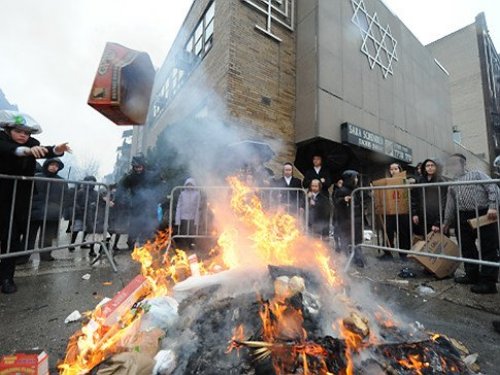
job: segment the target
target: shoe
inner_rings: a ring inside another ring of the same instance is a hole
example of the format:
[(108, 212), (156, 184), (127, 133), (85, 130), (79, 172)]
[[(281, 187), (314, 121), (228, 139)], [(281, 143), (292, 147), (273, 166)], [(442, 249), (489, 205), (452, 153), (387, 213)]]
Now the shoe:
[(478, 278), (471, 277), (467, 275), (463, 276), (459, 276), (454, 278), (455, 283), (465, 285), (472, 285), (477, 283), (478, 282)]
[(365, 263), (364, 262), (361, 258), (355, 258), (354, 260), (354, 264), (359, 268), (363, 268), (365, 267)]
[(16, 258), (16, 265), (25, 265), (29, 263), (30, 257), (31, 256), (24, 256)]
[(68, 249), (70, 253), (71, 251), (71, 253), (75, 251), (75, 247), (73, 246), (69, 246)]
[(97, 254), (92, 248), (89, 253), (89, 257), (93, 257), (91, 258), (97, 257)]
[(3, 280), (2, 283), (1, 288), (1, 292), (5, 294), (11, 294), (17, 292), (17, 287), (13, 281), (14, 280)]
[(393, 261), (393, 257), (392, 254), (386, 254), (386, 253), (381, 256), (377, 258), (380, 261)]
[(478, 283), (480, 284), (473, 285), (470, 289), (472, 293), (479, 294), (497, 294), (498, 292), (496, 285), (493, 283), (487, 283), (489, 284), (482, 283)]
[(492, 323), (494, 330), (498, 333), (500, 333), (500, 320), (496, 320), (498, 321), (493, 321)]
[(82, 244), (81, 249), (90, 249), (91, 247), (91, 245), (89, 244), (84, 244), (86, 245), (83, 245)]

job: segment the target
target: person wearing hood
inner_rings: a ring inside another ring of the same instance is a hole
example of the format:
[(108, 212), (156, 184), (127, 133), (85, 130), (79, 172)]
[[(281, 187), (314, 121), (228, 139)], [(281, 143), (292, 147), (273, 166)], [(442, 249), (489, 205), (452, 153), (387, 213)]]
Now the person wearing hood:
[(446, 204), (447, 190), (447, 186), (439, 187), (427, 187), (423, 188), (418, 186), (418, 184), (424, 184), (446, 182), (446, 180), (442, 175), (442, 168), (436, 159), (428, 159), (421, 163), (422, 175), (416, 180), (417, 186), (411, 190), (412, 220), (414, 225), (422, 230), (416, 230), (421, 233), (423, 229), (425, 235), (432, 231), (432, 226), (439, 226), (444, 217), (444, 212)]
[[(42, 129), (38, 123), (28, 116), (14, 111), (0, 111), (0, 165), (0, 174), (15, 176), (24, 176), (33, 177), (35, 173), (36, 159), (49, 158), (60, 156), (72, 150), (66, 142), (55, 146), (41, 146), (39, 141), (31, 136), (41, 133)], [(23, 247), (23, 238), (26, 234), (30, 207), (32, 181), (18, 181), (14, 198), (14, 180), (0, 179), (0, 248), (2, 253), (22, 251)], [(0, 261), (0, 281), (2, 293), (14, 293), (18, 290), (14, 282), (16, 258), (5, 258)], [(11, 208), (15, 208), (11, 218)]]
[(157, 205), (160, 201), (161, 194), (160, 179), (157, 173), (153, 172), (148, 166), (144, 157), (141, 155), (132, 157), (132, 170), (122, 178), (117, 188), (123, 192), (128, 204), (129, 212), (128, 245), (130, 250), (133, 250), (136, 243), (142, 243), (152, 238), (158, 226), (157, 211)]
[(358, 197), (354, 202), (355, 244), (352, 244), (351, 232), (352, 218), (352, 207), (353, 203), (352, 194), (355, 189), (359, 186), (359, 181), (360, 177), (358, 172), (353, 170), (348, 170), (343, 172), (342, 177), (343, 184), (335, 190), (334, 197), (334, 201), (336, 220), (337, 224), (336, 229), (340, 241), (340, 245), (343, 250), (347, 252), (347, 244), (354, 245), (355, 254), (354, 259), (355, 264), (360, 268), (364, 267), (364, 263), (360, 248), (356, 244), (361, 244), (363, 239), (362, 226), (362, 210), (361, 201)]
[(179, 196), (177, 203), (175, 217), (175, 227), (176, 225), (178, 235), (192, 235), (197, 232), (196, 228), (198, 227), (199, 223), (201, 196), (201, 194), (199, 190), (192, 188), (197, 185), (193, 178), (187, 178), (184, 184), (185, 188), (182, 190)]
[[(34, 249), (36, 242), (38, 232), (40, 231), (38, 245), (39, 248), (44, 248), (52, 246), (52, 242), (57, 238), (59, 230), (59, 225), (63, 211), (64, 196), (68, 193), (68, 186), (63, 183), (53, 183), (45, 181), (35, 181), (35, 192), (32, 203), (31, 218), (28, 240), (28, 249)], [(47, 178), (59, 180), (64, 179), (57, 174), (64, 168), (63, 162), (58, 158), (49, 158), (42, 164), (42, 172), (36, 174), (35, 177)], [(46, 252), (41, 252), (40, 257), (41, 261), (53, 261), (54, 259), (50, 253)]]

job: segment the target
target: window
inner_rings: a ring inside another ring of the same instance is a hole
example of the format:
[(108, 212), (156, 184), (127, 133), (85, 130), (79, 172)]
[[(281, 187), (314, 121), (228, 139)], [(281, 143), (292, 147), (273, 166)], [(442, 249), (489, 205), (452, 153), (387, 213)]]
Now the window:
[(210, 49), (213, 43), (214, 26), (215, 6), (215, 1), (210, 4), (201, 20), (200, 20), (193, 33), (186, 44), (186, 50), (196, 56), (204, 57), (204, 56)]
[(181, 59), (175, 63), (176, 67), (172, 68), (163, 85), (159, 91), (154, 101), (152, 110), (154, 119), (161, 114), (167, 106), (168, 102), (171, 101), (187, 79), (190, 72), (191, 72), (193, 63), (196, 59), (201, 60), (208, 52), (213, 44), (215, 5), (215, 1), (212, 1), (190, 36), (187, 41), (185, 47), (185, 51)]

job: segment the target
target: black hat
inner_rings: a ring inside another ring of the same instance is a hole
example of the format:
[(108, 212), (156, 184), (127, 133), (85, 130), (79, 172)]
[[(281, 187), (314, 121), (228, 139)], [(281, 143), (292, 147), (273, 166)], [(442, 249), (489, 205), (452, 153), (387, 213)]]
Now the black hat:
[(97, 182), (97, 180), (95, 176), (87, 176), (85, 177), (84, 177), (83, 181), (92, 182)]
[(132, 159), (131, 164), (133, 167), (137, 166), (141, 166), (145, 167), (146, 166), (146, 162), (144, 157), (142, 156), (134, 156)]

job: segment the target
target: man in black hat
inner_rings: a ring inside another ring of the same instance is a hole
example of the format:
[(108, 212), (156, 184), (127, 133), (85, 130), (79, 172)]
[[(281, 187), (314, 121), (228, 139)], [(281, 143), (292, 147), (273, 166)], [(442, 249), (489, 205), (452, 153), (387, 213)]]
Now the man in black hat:
[(305, 172), (304, 176), (303, 185), (304, 189), (309, 189), (310, 185), (313, 180), (320, 180), (322, 187), (322, 191), (328, 198), (329, 194), (328, 190), (331, 185), (331, 179), (329, 173), (327, 169), (323, 167), (323, 160), (321, 155), (315, 154), (312, 159), (313, 167)]

